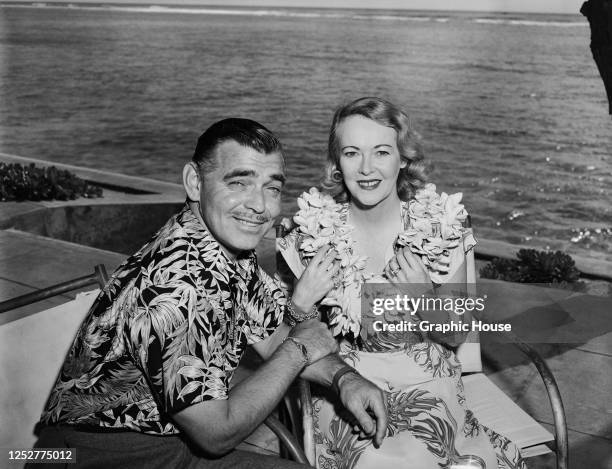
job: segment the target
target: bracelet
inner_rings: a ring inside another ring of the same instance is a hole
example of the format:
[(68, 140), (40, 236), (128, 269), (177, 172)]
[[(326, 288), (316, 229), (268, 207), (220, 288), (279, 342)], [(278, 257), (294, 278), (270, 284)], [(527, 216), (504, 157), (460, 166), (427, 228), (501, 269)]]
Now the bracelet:
[(285, 308), (286, 315), (285, 313), (284, 317), (285, 321), (290, 327), (294, 327), (297, 324), (310, 319), (314, 318), (318, 316), (318, 309), (314, 305), (312, 311), (304, 313), (298, 313), (295, 308), (293, 303), (292, 298), (288, 298)]
[(331, 384), (332, 390), (337, 394), (335, 395), (340, 395), (339, 380), (346, 374), (350, 373), (354, 373), (360, 376), (360, 375), (354, 368), (346, 364), (340, 368), (334, 375), (332, 381), (332, 386)]
[(284, 339), (282, 343), (289, 341), (294, 344), (299, 349), (302, 354), (305, 364), (305, 366), (308, 366), (311, 362), (310, 356), (306, 347), (303, 343), (303, 342), (298, 339), (297, 338), (288, 336)]

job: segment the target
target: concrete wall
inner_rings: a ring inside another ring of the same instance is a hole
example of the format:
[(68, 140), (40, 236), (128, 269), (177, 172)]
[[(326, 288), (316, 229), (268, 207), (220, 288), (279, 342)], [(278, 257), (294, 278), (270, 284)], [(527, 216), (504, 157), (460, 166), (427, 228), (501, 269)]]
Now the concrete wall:
[(15, 216), (3, 224), (9, 227), (35, 234), (129, 255), (136, 251), (145, 242), (167, 221), (169, 217), (180, 209), (183, 204), (171, 203), (149, 203), (145, 204), (122, 204), (66, 206), (41, 209)]

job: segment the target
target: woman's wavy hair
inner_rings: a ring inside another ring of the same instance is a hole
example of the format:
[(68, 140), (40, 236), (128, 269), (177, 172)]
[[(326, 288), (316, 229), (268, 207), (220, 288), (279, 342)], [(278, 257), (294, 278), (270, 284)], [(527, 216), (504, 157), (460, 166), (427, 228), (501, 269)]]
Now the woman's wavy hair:
[(337, 130), (342, 121), (350, 116), (359, 115), (396, 130), (397, 134), (397, 144), (401, 159), (407, 163), (405, 167), (400, 169), (397, 180), (397, 190), (399, 198), (404, 201), (410, 200), (418, 188), (422, 187), (427, 180), (427, 174), (429, 167), (424, 156), (419, 134), (413, 130), (408, 115), (393, 104), (380, 98), (374, 97), (363, 97), (340, 107), (335, 112), (330, 130), (328, 145), (328, 154), (325, 178), (322, 184), (323, 188), (333, 196), (337, 202), (346, 202), (350, 198), (343, 179), (339, 164), (341, 155), (337, 134)]

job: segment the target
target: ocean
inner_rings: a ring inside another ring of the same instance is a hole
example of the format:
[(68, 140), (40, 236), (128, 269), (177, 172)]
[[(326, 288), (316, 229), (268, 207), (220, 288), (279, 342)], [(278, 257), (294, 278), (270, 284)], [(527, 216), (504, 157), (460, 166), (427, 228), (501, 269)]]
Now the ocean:
[(0, 148), (2, 152), (178, 182), (182, 164), (190, 158), (198, 135), (215, 120), (233, 115), (256, 119), (277, 133), (285, 145), (290, 177), (284, 200), (284, 214), (295, 211), (295, 196), (321, 180), (327, 134), (335, 106), (358, 97), (377, 95), (395, 102), (409, 113), (435, 169), (431, 179), (443, 192), (462, 192), (480, 237), (612, 260), (612, 128), (604, 88), (589, 50), (589, 27), (582, 15), (501, 14), (379, 10), (183, 7), (87, 4), (0, 4)]

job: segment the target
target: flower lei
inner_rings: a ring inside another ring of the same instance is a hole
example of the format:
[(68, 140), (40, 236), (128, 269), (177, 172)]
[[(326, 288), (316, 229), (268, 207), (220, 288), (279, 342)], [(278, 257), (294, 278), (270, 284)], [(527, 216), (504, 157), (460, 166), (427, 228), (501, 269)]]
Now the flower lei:
[(444, 283), (445, 276), (451, 270), (450, 259), (450, 251), (459, 245), (464, 232), (463, 224), (468, 214), (461, 203), (462, 193), (449, 195), (445, 193), (437, 194), (435, 184), (428, 183), (421, 189), (417, 191), (414, 197), (409, 203), (404, 222), (409, 228), (398, 236), (395, 245), (396, 250), (402, 247), (408, 246), (410, 250), (420, 256), (430, 275), (431, 279), (434, 283)]
[[(307, 263), (321, 247), (330, 244), (337, 252), (337, 259), (341, 264), (338, 283), (320, 303), (329, 307), (329, 321), (335, 334), (358, 336), (361, 326), (361, 315), (359, 311), (352, 311), (350, 307), (350, 298), (347, 287), (355, 282), (363, 282), (366, 257), (360, 257), (354, 254), (354, 242), (350, 235), (354, 228), (346, 223), (343, 216), (343, 206), (333, 200), (331, 196), (321, 193), (314, 187), (303, 193), (297, 200), (299, 210), (293, 218), (298, 227), (299, 236), (298, 251), (303, 262)], [(467, 213), (461, 203), (462, 193), (450, 195), (445, 193), (437, 194), (435, 184), (426, 184), (423, 188), (417, 191), (404, 214), (407, 230), (399, 234), (394, 246), (396, 250), (406, 246), (413, 252), (420, 256), (428, 271), (433, 282), (442, 284), (450, 269), (450, 250), (458, 246), (463, 234), (462, 222), (466, 219)]]
[(328, 244), (332, 246), (337, 253), (336, 258), (341, 264), (338, 283), (321, 302), (321, 305), (330, 307), (329, 319), (334, 335), (351, 333), (356, 337), (359, 333), (361, 322), (361, 316), (359, 311), (352, 311), (350, 307), (350, 296), (345, 288), (356, 282), (362, 282), (360, 273), (365, 267), (365, 257), (356, 256), (353, 251), (354, 242), (350, 235), (353, 228), (345, 223), (342, 216), (342, 205), (335, 202), (331, 196), (322, 193), (313, 187), (308, 192), (304, 192), (297, 200), (299, 210), (293, 218), (298, 227), (299, 234), (298, 251), (303, 262), (308, 262), (320, 248)]

